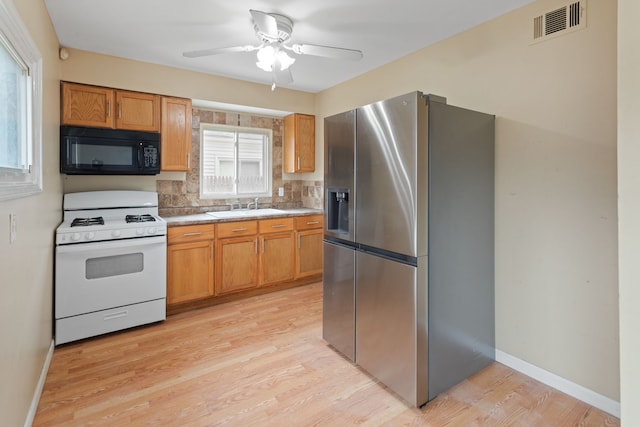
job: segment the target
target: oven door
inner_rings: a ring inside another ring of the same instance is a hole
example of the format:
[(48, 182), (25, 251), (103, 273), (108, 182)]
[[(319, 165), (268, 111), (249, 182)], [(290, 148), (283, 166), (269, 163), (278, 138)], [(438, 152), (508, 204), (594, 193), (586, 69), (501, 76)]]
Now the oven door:
[(166, 298), (166, 236), (152, 237), (57, 246), (56, 250), (55, 315), (56, 319), (158, 299)]

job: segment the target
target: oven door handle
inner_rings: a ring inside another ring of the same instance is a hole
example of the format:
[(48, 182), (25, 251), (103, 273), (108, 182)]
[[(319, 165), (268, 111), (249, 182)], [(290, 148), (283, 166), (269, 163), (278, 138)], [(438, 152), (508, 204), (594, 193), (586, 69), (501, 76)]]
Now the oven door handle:
[(85, 242), (74, 244), (60, 245), (55, 248), (58, 253), (72, 253), (85, 252), (92, 249), (103, 250), (107, 250), (125, 248), (127, 249), (152, 245), (166, 245), (166, 236), (156, 236), (152, 237), (116, 240), (110, 241)]

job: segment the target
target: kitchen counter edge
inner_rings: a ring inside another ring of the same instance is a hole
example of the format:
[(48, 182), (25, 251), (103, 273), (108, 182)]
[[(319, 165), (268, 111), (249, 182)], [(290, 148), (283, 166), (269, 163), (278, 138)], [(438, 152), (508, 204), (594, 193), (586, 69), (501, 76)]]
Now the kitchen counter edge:
[(250, 216), (234, 218), (216, 218), (205, 213), (199, 214), (176, 216), (161, 217), (166, 221), (168, 227), (214, 223), (246, 221), (290, 217), (302, 216), (319, 215), (323, 214), (323, 210), (310, 208), (292, 208), (290, 209), (280, 209), (284, 212), (282, 214), (263, 216)]

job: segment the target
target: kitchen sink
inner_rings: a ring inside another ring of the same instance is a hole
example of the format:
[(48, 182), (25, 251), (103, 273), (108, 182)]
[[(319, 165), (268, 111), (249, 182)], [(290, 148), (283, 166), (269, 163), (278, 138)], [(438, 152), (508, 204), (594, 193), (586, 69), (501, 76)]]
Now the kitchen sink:
[(219, 219), (232, 218), (262, 217), (269, 216), (280, 215), (285, 213), (285, 211), (277, 209), (269, 208), (264, 208), (262, 209), (241, 209), (225, 211), (216, 211), (206, 212), (207, 214)]

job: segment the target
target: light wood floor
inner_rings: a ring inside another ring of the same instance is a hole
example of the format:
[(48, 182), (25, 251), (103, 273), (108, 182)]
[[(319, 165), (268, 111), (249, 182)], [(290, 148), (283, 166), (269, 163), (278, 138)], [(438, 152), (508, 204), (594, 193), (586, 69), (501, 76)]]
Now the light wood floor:
[(318, 283), (172, 316), (163, 323), (59, 347), (55, 350), (35, 420), (34, 426), (313, 426), (385, 425), (392, 426), (619, 426), (619, 420), (535, 381), (500, 364), (496, 363), (441, 395), (420, 410), (409, 406), (351, 363), (333, 351), (321, 338), (322, 285)]

